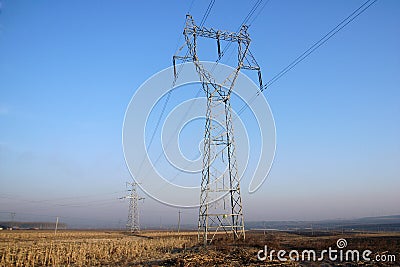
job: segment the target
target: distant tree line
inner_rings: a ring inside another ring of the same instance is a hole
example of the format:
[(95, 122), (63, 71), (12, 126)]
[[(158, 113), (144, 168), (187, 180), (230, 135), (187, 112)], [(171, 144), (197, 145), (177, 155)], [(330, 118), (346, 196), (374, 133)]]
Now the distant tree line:
[[(55, 229), (57, 223), (53, 222), (12, 222), (8, 221), (10, 222), (0, 222), (0, 228), (7, 229), (15, 229), (13, 230), (22, 229), (20, 230), (27, 229), (46, 230), (50, 230)], [(58, 224), (57, 228), (61, 230), (63, 229), (67, 229), (67, 225), (64, 223), (58, 223)]]

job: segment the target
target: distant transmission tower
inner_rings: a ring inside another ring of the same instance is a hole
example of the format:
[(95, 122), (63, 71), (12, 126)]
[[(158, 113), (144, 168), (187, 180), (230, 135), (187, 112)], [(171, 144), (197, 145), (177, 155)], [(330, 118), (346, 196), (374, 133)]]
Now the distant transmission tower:
[(133, 233), (134, 232), (139, 232), (140, 230), (139, 215), (138, 205), (138, 201), (144, 199), (143, 197), (139, 197), (137, 193), (137, 187), (138, 183), (134, 182), (127, 182), (127, 185), (131, 185), (131, 189), (129, 189), (130, 193), (128, 196), (123, 197), (123, 198), (127, 198), (130, 200), (129, 204), (129, 208), (127, 224), (127, 230)]
[[(250, 38), (247, 32), (248, 26), (243, 25), (238, 33), (204, 28), (196, 25), (191, 15), (186, 15), (186, 25), (183, 32), (188, 50), (185, 56), (174, 55), (173, 59), (175, 80), (178, 76), (176, 61), (187, 62), (193, 62), (200, 78), (202, 86), (207, 98), (207, 107), (204, 140), (203, 163), (198, 224), (198, 239), (206, 244), (211, 243), (217, 233), (222, 232), (232, 235), (234, 239), (245, 239), (244, 220), (236, 154), (235, 143), (232, 120), (232, 111), (230, 101), (230, 97), (237, 78), (241, 69), (254, 70), (258, 71), (259, 87), (262, 88), (261, 70), (249, 49)], [(237, 44), (237, 65), (234, 70), (220, 85), (213, 76), (212, 71), (205, 69), (199, 60), (196, 47), (198, 37), (217, 39), (218, 62), (227, 48), (231, 44)], [(221, 40), (228, 44), (221, 53)]]

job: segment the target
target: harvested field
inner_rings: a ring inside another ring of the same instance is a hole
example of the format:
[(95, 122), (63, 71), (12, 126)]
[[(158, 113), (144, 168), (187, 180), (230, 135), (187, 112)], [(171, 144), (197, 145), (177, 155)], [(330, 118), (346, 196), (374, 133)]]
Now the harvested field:
[[(205, 248), (197, 243), (197, 232), (177, 232), (147, 231), (135, 236), (125, 232), (117, 231), (60, 231), (56, 235), (51, 231), (1, 231), (0, 236), (0, 266), (322, 266), (399, 266), (400, 240), (400, 233), (385, 233), (351, 234), (339, 235), (334, 233), (330, 235), (326, 233), (320, 236), (306, 236), (299, 234), (280, 232), (247, 232), (246, 241), (242, 242), (234, 242), (223, 235), (218, 236), (213, 244)], [(348, 243), (347, 249), (370, 250), (374, 253), (369, 257), (374, 258), (376, 254), (395, 255), (397, 261), (384, 263), (376, 262), (351, 261), (353, 262), (324, 260), (319, 262), (309, 261), (291, 261), (286, 253), (287, 262), (278, 260), (275, 253), (274, 258), (261, 261), (257, 258), (257, 252), (267, 244), (268, 251), (275, 250), (298, 250), (313, 249), (319, 252), (330, 247), (337, 249), (336, 242), (338, 238), (345, 238)]]

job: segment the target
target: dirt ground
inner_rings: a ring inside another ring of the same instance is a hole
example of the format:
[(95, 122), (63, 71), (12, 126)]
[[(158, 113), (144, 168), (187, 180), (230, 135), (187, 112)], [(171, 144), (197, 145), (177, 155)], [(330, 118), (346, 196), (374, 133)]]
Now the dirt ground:
[[(234, 242), (231, 238), (224, 236), (219, 237), (214, 240), (212, 244), (205, 247), (197, 244), (191, 247), (176, 251), (176, 255), (172, 254), (168, 260), (140, 262), (138, 266), (400, 266), (400, 233), (345, 233), (323, 232), (312, 233), (307, 232), (301, 233), (271, 232), (250, 232), (246, 232), (246, 237), (245, 241), (238, 241)], [(347, 246), (343, 248), (343, 260), (340, 260), (339, 255), (337, 260), (333, 261), (326, 257), (322, 260), (318, 260), (322, 250), (335, 249), (340, 253), (337, 244), (337, 239), (344, 238), (347, 242)], [(289, 259), (288, 254), (285, 255), (286, 261), (279, 260), (276, 253), (280, 250), (284, 250), (288, 253), (292, 250), (298, 250), (300, 254), (299, 260), (294, 261)], [(256, 254), (266, 246), (267, 244), (268, 253), (272, 250), (276, 251), (273, 255), (273, 259), (259, 260)], [(301, 258), (301, 251), (310, 249), (315, 250), (317, 254), (315, 261)], [(349, 260), (346, 261), (345, 254), (347, 250), (360, 250), (360, 259), (352, 261), (349, 254)], [(367, 249), (373, 252), (369, 255), (370, 261), (364, 261), (361, 253)], [(386, 259), (385, 262), (375, 260), (378, 253), (382, 257), (378, 259)]]

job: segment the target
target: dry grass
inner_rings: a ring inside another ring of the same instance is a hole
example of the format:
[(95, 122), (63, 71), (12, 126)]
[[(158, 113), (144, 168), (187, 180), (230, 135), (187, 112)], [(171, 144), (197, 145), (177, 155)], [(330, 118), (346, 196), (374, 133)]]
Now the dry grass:
[(195, 239), (189, 236), (165, 238), (160, 239), (156, 238), (152, 239), (130, 236), (120, 232), (73, 231), (58, 232), (55, 236), (53, 232), (26, 231), (0, 232), (0, 266), (93, 266), (139, 264), (143, 261), (150, 261), (153, 259), (168, 259), (173, 250), (193, 245)]

